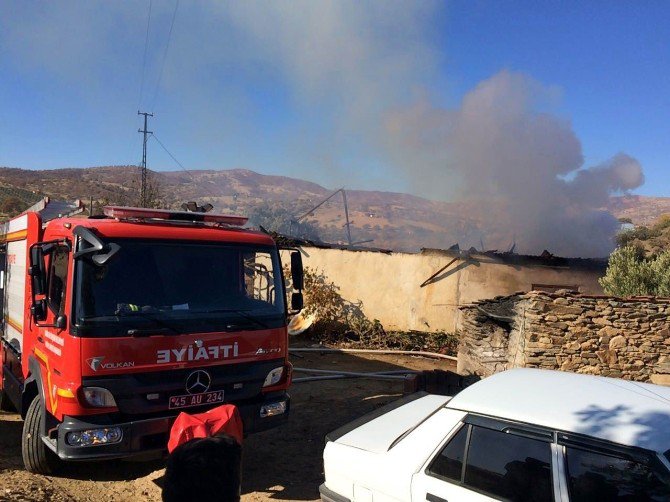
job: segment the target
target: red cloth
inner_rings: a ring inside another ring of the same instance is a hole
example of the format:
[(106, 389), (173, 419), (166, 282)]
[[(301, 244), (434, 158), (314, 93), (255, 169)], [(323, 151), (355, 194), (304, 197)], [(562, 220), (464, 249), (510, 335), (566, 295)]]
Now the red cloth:
[(224, 404), (206, 412), (190, 415), (184, 412), (180, 413), (171, 428), (168, 446), (168, 451), (171, 453), (177, 446), (190, 440), (196, 438), (215, 436), (220, 433), (225, 433), (230, 435), (236, 439), (241, 446), (243, 438), (243, 424), (238, 410), (236, 406), (231, 404)]

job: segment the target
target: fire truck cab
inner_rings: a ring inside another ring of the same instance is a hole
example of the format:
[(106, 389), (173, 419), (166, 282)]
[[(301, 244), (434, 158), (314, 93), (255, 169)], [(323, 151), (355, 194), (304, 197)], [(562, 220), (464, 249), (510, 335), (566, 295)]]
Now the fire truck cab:
[[(212, 214), (118, 207), (105, 207), (103, 218), (57, 218), (43, 223), (39, 212), (27, 212), (5, 224), (0, 246), (3, 321), (0, 346), (1, 368), (0, 408), (15, 408), (24, 419), (22, 446), (24, 465), (30, 471), (48, 475), (61, 460), (114, 459), (165, 450), (171, 425), (181, 410), (200, 412), (223, 403), (236, 403), (243, 419), (245, 435), (282, 424), (288, 417), (291, 366), (288, 360), (287, 303), (279, 249), (268, 234), (241, 228), (247, 218)], [(291, 251), (292, 311), (302, 308), (302, 264), (299, 251)]]

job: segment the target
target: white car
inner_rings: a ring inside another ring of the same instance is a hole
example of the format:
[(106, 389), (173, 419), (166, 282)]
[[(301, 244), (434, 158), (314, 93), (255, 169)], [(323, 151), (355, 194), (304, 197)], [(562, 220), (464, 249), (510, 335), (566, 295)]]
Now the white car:
[(321, 499), (328, 502), (415, 501), (445, 502), (507, 500), (514, 501), (670, 501), (670, 387), (546, 370), (514, 369), (487, 378), (467, 388), (453, 398), (422, 393), (406, 397), (329, 434), (324, 453), (325, 483), (320, 487)]

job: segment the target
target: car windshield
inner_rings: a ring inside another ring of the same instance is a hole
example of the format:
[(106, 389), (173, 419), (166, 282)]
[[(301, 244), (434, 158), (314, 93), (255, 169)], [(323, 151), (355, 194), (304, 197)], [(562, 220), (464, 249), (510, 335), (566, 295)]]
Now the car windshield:
[(147, 323), (180, 332), (193, 332), (216, 327), (203, 325), (203, 319), (217, 319), (228, 325), (235, 320), (241, 325), (252, 325), (257, 329), (266, 326), (267, 319), (281, 317), (285, 313), (280, 264), (275, 248), (228, 245), (214, 243), (124, 240), (114, 240), (121, 248), (106, 265), (99, 266), (86, 258), (79, 259), (76, 266), (78, 287), (75, 303), (75, 317), (78, 325), (105, 324), (140, 325)]

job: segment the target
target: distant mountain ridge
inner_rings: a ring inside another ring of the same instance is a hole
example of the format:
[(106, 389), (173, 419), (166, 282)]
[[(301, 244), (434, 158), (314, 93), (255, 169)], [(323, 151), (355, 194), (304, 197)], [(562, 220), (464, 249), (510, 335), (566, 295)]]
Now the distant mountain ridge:
[[(398, 250), (415, 251), (422, 247), (445, 248), (457, 243), (474, 245), (478, 248), (508, 250), (514, 242), (513, 237), (498, 230), (503, 225), (491, 225), (488, 229), (482, 223), (492, 211), (504, 218), (504, 211), (496, 211), (499, 202), (489, 200), (485, 204), (475, 201), (445, 202), (431, 200), (405, 193), (357, 190), (347, 188), (352, 237), (356, 241), (373, 239), (372, 246)], [(207, 170), (152, 172), (151, 177), (158, 184), (162, 203), (170, 207), (178, 207), (184, 201), (212, 202), (217, 211), (248, 214), (257, 206), (279, 207), (296, 217), (307, 211), (327, 197), (334, 191), (309, 181), (277, 175), (266, 175), (243, 169)], [(139, 188), (138, 170), (136, 166), (104, 166), (87, 168), (70, 168), (50, 170), (28, 170), (16, 168), (0, 168), (0, 202), (6, 193), (32, 194), (36, 197), (44, 195), (67, 200), (82, 199), (87, 202), (91, 198), (98, 204), (137, 204)], [(607, 208), (616, 216), (630, 218), (634, 223), (647, 225), (663, 214), (670, 213), (670, 198), (637, 196), (612, 197)], [(305, 219), (320, 228), (328, 241), (345, 241), (343, 199), (338, 195)]]

